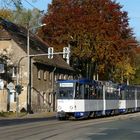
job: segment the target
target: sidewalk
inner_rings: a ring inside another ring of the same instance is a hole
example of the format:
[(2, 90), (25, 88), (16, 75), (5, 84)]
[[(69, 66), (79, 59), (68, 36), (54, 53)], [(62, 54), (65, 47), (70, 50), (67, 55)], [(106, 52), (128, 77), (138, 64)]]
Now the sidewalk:
[(38, 112), (40, 113), (28, 114), (23, 114), (25, 115), (18, 114), (18, 116), (15, 114), (14, 116), (2, 117), (0, 115), (0, 120), (7, 119), (20, 119), (33, 118), (46, 118), (50, 117), (48, 118), (52, 117), (56, 117), (56, 112)]
[(28, 114), (22, 117), (19, 118), (42, 118), (51, 117), (55, 117), (56, 116), (56, 112), (39, 112), (41, 113)]

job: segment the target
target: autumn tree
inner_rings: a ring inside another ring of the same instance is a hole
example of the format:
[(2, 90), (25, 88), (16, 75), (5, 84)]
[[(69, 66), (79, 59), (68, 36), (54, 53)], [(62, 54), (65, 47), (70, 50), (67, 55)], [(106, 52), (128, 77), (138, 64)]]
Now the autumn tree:
[(12, 14), (11, 10), (7, 9), (0, 9), (0, 17), (2, 17), (10, 20), (12, 15)]
[[(130, 71), (133, 67), (133, 47), (131, 46), (131, 42), (135, 42), (135, 39), (133, 37), (132, 30), (133, 29), (129, 28), (127, 12), (121, 10), (122, 7), (114, 1), (108, 0), (71, 0), (53, 0), (49, 6), (48, 11), (44, 17), (44, 21), (47, 25), (44, 30), (40, 31), (40, 36), (52, 46), (57, 50), (61, 50), (69, 44), (71, 45), (71, 65), (76, 69), (78, 74), (79, 72), (84, 77), (91, 78), (92, 80), (94, 74), (98, 73), (101, 80), (102, 79), (106, 79), (116, 80), (120, 79), (120, 73), (123, 73), (123, 79), (131, 79), (131, 75), (133, 77), (134, 72)], [(11, 17), (13, 22), (27, 27), (27, 23), (30, 23), (30, 26), (35, 26), (38, 22), (38, 20), (41, 15), (37, 9), (31, 10), (27, 10), (22, 7), (22, 0), (6, 0), (5, 3), (10, 2), (15, 8)], [(124, 64), (127, 64), (127, 69), (122, 69)]]
[[(44, 21), (47, 25), (43, 31), (39, 33), (45, 41), (46, 40), (49, 44), (57, 49), (61, 49), (71, 43), (72, 57), (71, 55), (72, 66), (80, 72), (84, 77), (88, 77), (93, 78), (93, 73), (97, 72), (103, 75), (108, 75), (107, 78), (113, 77), (114, 69), (116, 68), (116, 64), (123, 60), (122, 57), (127, 57), (123, 51), (128, 49), (129, 43), (128, 45), (130, 39), (133, 40), (132, 36), (132, 32), (128, 24), (128, 20), (127, 13), (121, 10), (122, 7), (114, 1), (108, 0), (76, 0), (78, 1), (72, 0), (53, 0), (49, 7), (48, 11), (44, 17)], [(102, 80), (104, 78), (102, 75)]]
[(129, 44), (130, 40), (134, 40), (131, 28), (129, 28), (127, 12), (121, 10), (122, 7), (114, 1), (108, 0), (76, 0), (78, 1), (72, 0), (53, 0), (51, 5), (49, 5), (48, 11), (44, 17), (44, 21), (47, 25), (44, 29), (40, 34), (44, 40), (46, 40), (49, 44), (57, 49), (61, 49), (71, 43), (72, 56), (71, 57), (72, 61), (72, 65), (85, 77), (92, 78), (94, 73), (97, 72), (102, 75), (102, 79), (108, 79), (112, 77), (115, 71), (116, 64), (124, 60), (125, 57), (128, 57), (124, 51), (125, 50), (132, 50)]
[(135, 61), (134, 59), (135, 63), (135, 69), (136, 69), (135, 73), (135, 77), (132, 79), (130, 84), (134, 84), (137, 85), (135, 84), (140, 85), (140, 64), (139, 66), (140, 62), (140, 46), (138, 45), (139, 46), (135, 48)]

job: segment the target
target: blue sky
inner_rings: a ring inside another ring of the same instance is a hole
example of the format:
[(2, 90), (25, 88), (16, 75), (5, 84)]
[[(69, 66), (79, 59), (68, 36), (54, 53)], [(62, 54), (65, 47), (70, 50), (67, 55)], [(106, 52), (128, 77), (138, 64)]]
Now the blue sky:
[(118, 2), (123, 6), (122, 10), (125, 11), (129, 12), (128, 13), (128, 16), (130, 20), (129, 21), (130, 27), (133, 28), (133, 31), (137, 39), (140, 40), (140, 0), (115, 0)]
[[(52, 2), (52, 0), (22, 0), (25, 7), (26, 8), (33, 8), (33, 6), (36, 8), (40, 9), (41, 10), (45, 10), (46, 12), (48, 5), (48, 4)], [(28, 4), (31, 3), (32, 5)], [(30, 3), (28, 3), (28, 2), (29, 2)]]

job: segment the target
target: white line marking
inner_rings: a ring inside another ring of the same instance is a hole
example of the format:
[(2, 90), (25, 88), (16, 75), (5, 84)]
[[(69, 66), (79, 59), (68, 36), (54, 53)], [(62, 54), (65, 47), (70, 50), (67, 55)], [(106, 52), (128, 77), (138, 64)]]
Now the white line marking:
[(140, 131), (132, 131), (135, 133), (140, 133)]
[(118, 130), (118, 128), (98, 128), (101, 130)]
[(87, 133), (87, 135), (107, 135), (107, 133)]

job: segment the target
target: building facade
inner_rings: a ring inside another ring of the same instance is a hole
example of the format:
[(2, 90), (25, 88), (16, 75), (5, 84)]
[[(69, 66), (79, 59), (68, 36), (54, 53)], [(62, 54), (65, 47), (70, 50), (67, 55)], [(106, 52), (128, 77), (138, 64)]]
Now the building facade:
[[(49, 46), (45, 43), (38, 37), (30, 32), (29, 37), (29, 52), (31, 56), (27, 55), (27, 36), (28, 30), (24, 28), (14, 24), (4, 19), (0, 18), (0, 26), (2, 26), (2, 29), (0, 33), (0, 111), (14, 111), (12, 112), (19, 111), (17, 112), (24, 111), (33, 112), (52, 111), (56, 111), (56, 79), (72, 79), (74, 75), (74, 70), (63, 60), (61, 56), (57, 55), (54, 55), (53, 59), (48, 59), (47, 55)], [(40, 54), (47, 54), (45, 55), (38, 55)]]

